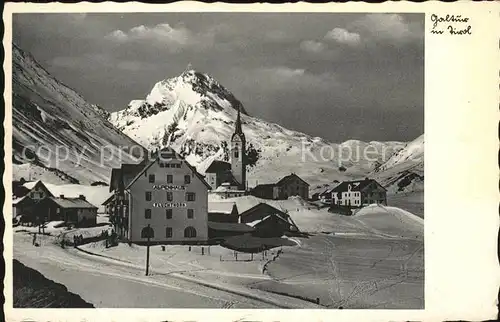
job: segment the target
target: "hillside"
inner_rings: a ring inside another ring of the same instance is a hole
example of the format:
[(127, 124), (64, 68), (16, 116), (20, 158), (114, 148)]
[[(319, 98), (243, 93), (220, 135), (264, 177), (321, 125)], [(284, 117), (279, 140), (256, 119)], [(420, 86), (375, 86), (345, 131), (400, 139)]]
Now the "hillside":
[[(52, 172), (54, 177), (63, 178), (65, 182), (78, 182), (86, 184), (101, 180), (107, 181), (111, 167), (118, 166), (122, 162), (135, 162), (132, 152), (139, 156), (143, 150), (137, 143), (119, 131), (105, 119), (108, 115), (102, 108), (91, 104), (76, 92), (56, 79), (45, 70), (29, 53), (25, 52), (14, 44), (12, 50), (12, 91), (13, 113), (12, 148), (14, 168), (14, 177), (18, 177), (17, 171), (29, 172), (30, 165), (33, 165), (34, 180), (40, 172)], [(134, 150), (130, 151), (131, 146), (137, 146)]]
[(228, 151), (229, 139), (234, 130), (234, 125), (238, 107), (242, 113), (243, 128), (252, 156), (251, 165), (248, 170), (248, 186), (275, 181), (291, 172), (295, 172), (311, 184), (311, 190), (319, 189), (335, 180), (342, 180), (363, 177), (385, 162), (405, 144), (400, 142), (366, 142), (350, 140), (340, 144), (332, 143), (318, 137), (313, 137), (249, 115), (239, 100), (227, 89), (211, 76), (188, 68), (181, 75), (163, 80), (155, 84), (149, 94), (143, 100), (134, 100), (123, 110), (112, 113), (109, 119), (116, 127), (146, 147), (151, 149), (170, 144), (183, 155), (203, 173), (213, 159), (228, 160)]
[(13, 263), (13, 304), (14, 308), (95, 308), (92, 304), (87, 302), (77, 295), (68, 291), (67, 287), (61, 284), (48, 279), (38, 272), (22, 264), (14, 258)]
[(389, 188), (389, 193), (404, 192), (420, 192), (424, 190), (424, 136), (423, 134), (413, 141), (408, 143), (401, 149), (392, 155), (387, 162), (377, 168), (369, 175), (378, 180), (380, 183)]

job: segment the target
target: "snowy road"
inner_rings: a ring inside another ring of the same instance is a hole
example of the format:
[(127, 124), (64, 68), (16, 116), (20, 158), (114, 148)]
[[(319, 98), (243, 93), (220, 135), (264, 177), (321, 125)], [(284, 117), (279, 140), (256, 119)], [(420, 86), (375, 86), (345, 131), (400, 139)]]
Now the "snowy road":
[(14, 257), (24, 264), (37, 270), (48, 278), (65, 285), (69, 291), (78, 294), (85, 300), (99, 307), (114, 308), (118, 307), (157, 308), (179, 307), (186, 308), (266, 308), (279, 307), (269, 303), (237, 295), (233, 293), (215, 289), (166, 275), (144, 276), (144, 271), (137, 268), (124, 266), (88, 258), (79, 254), (73, 249), (62, 249), (47, 240), (42, 242), (42, 247), (33, 247), (29, 236), (22, 234), (14, 234)]
[(49, 241), (43, 242), (41, 247), (32, 247), (30, 236), (18, 232), (14, 236), (14, 257), (26, 265), (39, 271), (48, 278), (67, 286), (69, 290), (97, 307), (214, 308), (318, 308), (313, 302), (319, 298), (321, 308), (423, 308), (424, 290), (423, 242), (419, 240), (396, 238), (318, 235), (300, 239), (300, 247), (284, 247), (282, 252), (274, 261), (268, 262), (265, 275), (258, 270), (266, 261), (243, 262), (219, 261), (219, 252), (224, 250), (214, 247), (212, 256), (200, 256), (198, 248), (189, 253), (184, 248), (171, 247), (165, 253), (158, 247), (152, 249), (151, 276), (144, 276), (144, 248), (123, 245), (107, 249), (91, 248), (86, 249), (101, 256), (91, 255), (73, 248), (62, 249)]

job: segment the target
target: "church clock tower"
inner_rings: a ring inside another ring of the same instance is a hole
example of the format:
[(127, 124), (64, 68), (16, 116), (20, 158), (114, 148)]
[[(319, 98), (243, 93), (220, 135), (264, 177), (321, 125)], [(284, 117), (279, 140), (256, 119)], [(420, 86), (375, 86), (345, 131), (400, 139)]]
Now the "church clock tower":
[(234, 177), (239, 183), (239, 189), (246, 190), (246, 157), (245, 159), (246, 141), (245, 136), (242, 131), (240, 109), (238, 106), (238, 112), (236, 121), (235, 126), (235, 131), (231, 138), (231, 171)]

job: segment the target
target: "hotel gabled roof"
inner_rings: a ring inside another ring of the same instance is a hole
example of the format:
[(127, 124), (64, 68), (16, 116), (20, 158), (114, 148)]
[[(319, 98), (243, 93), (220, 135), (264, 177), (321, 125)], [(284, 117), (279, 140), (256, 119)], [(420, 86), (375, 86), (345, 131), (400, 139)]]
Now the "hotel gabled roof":
[(149, 163), (146, 163), (146, 165), (134, 178), (125, 188), (125, 189), (129, 189), (138, 179), (142, 174), (150, 168), (153, 164), (157, 162), (160, 157), (160, 153), (165, 151), (172, 152), (176, 159), (181, 160), (182, 160), (195, 175), (199, 179), (200, 179), (205, 186), (210, 190), (211, 190), (211, 186), (207, 183), (202, 175), (197, 172), (196, 168), (191, 165), (184, 159), (174, 150), (171, 148), (165, 148), (155, 153), (154, 157), (151, 159)]

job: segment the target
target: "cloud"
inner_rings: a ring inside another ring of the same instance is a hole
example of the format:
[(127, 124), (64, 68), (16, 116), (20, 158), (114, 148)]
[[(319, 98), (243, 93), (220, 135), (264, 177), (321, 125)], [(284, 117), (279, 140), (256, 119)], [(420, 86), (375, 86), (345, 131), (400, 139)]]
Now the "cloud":
[(373, 37), (380, 39), (390, 40), (406, 42), (423, 37), (423, 30), (421, 25), (417, 23), (413, 23), (406, 21), (404, 17), (399, 14), (367, 14), (362, 18), (352, 23), (350, 27), (360, 29), (366, 33), (370, 34)]
[(334, 74), (328, 73), (314, 74), (305, 69), (299, 68), (292, 68), (285, 66), (276, 66), (274, 67), (266, 67), (258, 68), (252, 71), (246, 71), (245, 73), (250, 76), (249, 78), (264, 91), (284, 90), (284, 91), (301, 89), (312, 90), (319, 90), (328, 89), (339, 84)]
[(356, 45), (360, 43), (361, 39), (360, 35), (359, 34), (354, 32), (350, 32), (347, 30), (343, 28), (334, 28), (327, 33), (324, 38), (327, 39), (334, 40), (337, 42), (346, 44), (351, 45)]
[(151, 27), (143, 25), (137, 26), (132, 28), (128, 31), (116, 30), (110, 33), (105, 37), (108, 39), (120, 43), (139, 41), (150, 41), (165, 45), (172, 51), (179, 51), (185, 48), (199, 48), (212, 47), (215, 42), (215, 35), (219, 28), (212, 28), (205, 32), (199, 33), (194, 32), (182, 25), (174, 27), (167, 23), (162, 23)]
[(324, 43), (313, 40), (305, 40), (300, 43), (300, 48), (306, 52), (317, 53), (323, 52), (326, 48), (325, 44), (322, 44)]

